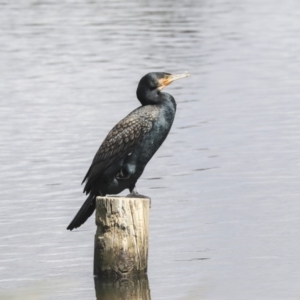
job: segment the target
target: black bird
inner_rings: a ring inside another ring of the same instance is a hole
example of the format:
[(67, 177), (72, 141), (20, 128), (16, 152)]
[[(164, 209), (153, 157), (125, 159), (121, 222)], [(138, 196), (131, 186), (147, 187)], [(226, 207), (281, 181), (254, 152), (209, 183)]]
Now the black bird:
[(91, 165), (82, 183), (86, 182), (84, 192), (90, 194), (72, 221), (67, 228), (69, 230), (79, 227), (90, 217), (95, 209), (95, 200), (98, 195), (117, 194), (128, 188), (132, 196), (138, 196), (135, 185), (137, 181), (142, 174), (146, 165), (164, 141), (169, 132), (173, 122), (176, 110), (176, 103), (174, 98), (169, 94), (161, 92), (161, 90), (175, 80), (189, 76), (188, 73), (174, 75), (162, 72), (155, 72), (145, 75), (140, 81), (136, 93), (138, 99), (142, 105), (133, 111), (116, 125), (109, 133), (101, 145), (95, 156)]

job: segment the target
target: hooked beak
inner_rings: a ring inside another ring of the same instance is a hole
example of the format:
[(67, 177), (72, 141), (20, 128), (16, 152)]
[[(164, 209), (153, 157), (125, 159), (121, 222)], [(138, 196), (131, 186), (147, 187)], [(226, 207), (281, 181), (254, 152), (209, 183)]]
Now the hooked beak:
[(179, 79), (191, 76), (191, 74), (187, 72), (186, 72), (182, 74), (175, 74), (167, 75), (159, 80), (158, 81), (159, 83), (158, 90), (160, 90), (160, 91), (167, 86), (172, 82), (178, 79)]

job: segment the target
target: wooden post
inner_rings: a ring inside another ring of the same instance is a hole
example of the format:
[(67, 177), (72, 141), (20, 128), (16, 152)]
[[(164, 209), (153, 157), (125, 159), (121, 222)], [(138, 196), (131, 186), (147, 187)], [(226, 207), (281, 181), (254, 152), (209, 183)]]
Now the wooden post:
[(94, 258), (94, 274), (98, 277), (102, 277), (114, 279), (125, 277), (136, 277), (145, 274), (147, 271), (148, 247), (148, 228), (149, 210), (150, 198), (132, 198), (112, 196), (96, 197), (96, 221), (97, 229), (95, 237)]

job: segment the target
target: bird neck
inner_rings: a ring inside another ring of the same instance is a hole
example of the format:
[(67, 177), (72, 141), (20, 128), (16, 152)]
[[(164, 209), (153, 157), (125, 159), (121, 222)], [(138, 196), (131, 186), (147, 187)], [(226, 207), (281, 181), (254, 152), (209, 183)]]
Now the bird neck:
[(143, 106), (146, 105), (166, 105), (170, 104), (174, 106), (176, 110), (176, 103), (174, 98), (169, 94), (161, 92), (157, 89), (152, 90), (148, 89), (147, 90), (143, 89), (138, 89), (137, 92), (137, 97)]
[(158, 104), (159, 102), (159, 91), (156, 89), (152, 90), (144, 88), (139, 86), (137, 90), (137, 97), (143, 106), (145, 105), (154, 104)]
[(167, 107), (172, 110), (175, 110), (176, 112), (176, 102), (173, 96), (167, 93), (160, 93), (161, 95), (159, 104), (165, 107)]

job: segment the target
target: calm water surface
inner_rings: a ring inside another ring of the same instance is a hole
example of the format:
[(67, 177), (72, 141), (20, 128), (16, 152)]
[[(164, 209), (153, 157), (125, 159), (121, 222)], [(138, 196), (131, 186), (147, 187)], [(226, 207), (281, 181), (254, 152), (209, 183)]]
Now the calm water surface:
[[(92, 271), (93, 262), (94, 218), (90, 218), (84, 226), (73, 232), (64, 230), (85, 198), (80, 184), (100, 143), (114, 124), (139, 105), (134, 93), (139, 79), (149, 71), (191, 72), (193, 76), (175, 83), (166, 90), (177, 99), (178, 110), (171, 134), (150, 163), (137, 185), (139, 192), (152, 197), (150, 225), (149, 282), (152, 300), (173, 299), (300, 299), (300, 244), (299, 240), (300, 224), (300, 157), (300, 86), (299, 82), (300, 42), (300, 1), (254, 0), (118, 1), (2, 1), (0, 5), (0, 74), (0, 165), (1, 198), (0, 215), (0, 293), (16, 294), (16, 300), (28, 295), (32, 299), (96, 299)], [(30, 294), (37, 291), (37, 298)]]

